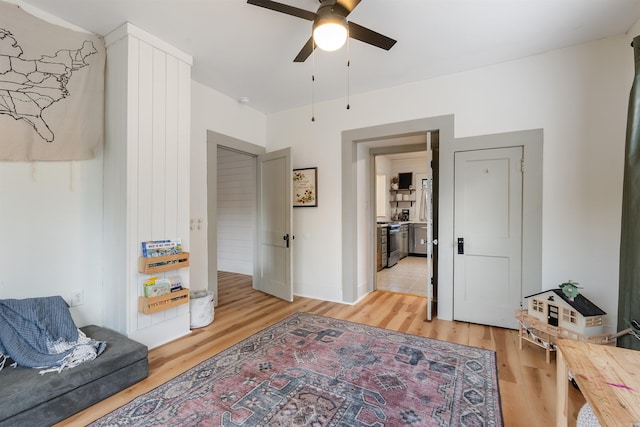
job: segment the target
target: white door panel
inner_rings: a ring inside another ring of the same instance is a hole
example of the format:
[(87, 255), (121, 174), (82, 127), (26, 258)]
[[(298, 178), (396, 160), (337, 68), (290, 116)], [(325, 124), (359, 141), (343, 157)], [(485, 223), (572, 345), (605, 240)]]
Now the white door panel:
[(257, 273), (254, 278), (254, 284), (255, 288), (288, 301), (293, 301), (292, 270), (292, 253), (290, 246), (292, 228), (291, 223), (292, 198), (290, 149), (286, 148), (260, 156), (258, 176), (259, 182), (258, 209), (258, 260)]
[(463, 239), (463, 253), (459, 253), (460, 245), (455, 248), (454, 257), (454, 319), (476, 323), (512, 328), (517, 326), (514, 315), (520, 304), (522, 289), (522, 174), (521, 169), (522, 147), (512, 147), (459, 152), (455, 152), (455, 209), (454, 228), (456, 241)]

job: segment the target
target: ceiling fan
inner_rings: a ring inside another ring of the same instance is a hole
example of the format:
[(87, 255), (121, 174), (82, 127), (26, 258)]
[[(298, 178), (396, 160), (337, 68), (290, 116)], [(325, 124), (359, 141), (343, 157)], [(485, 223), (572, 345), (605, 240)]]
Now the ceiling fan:
[[(311, 54), (316, 46), (326, 50), (335, 50), (342, 46), (347, 36), (383, 49), (388, 50), (395, 44), (395, 40), (345, 19), (362, 0), (320, 0), (320, 5), (316, 13), (270, 0), (248, 0), (247, 3), (308, 20), (313, 22), (313, 35), (309, 39), (295, 58), (293, 62), (304, 62)], [(341, 39), (329, 47), (325, 47), (320, 40), (320, 32), (331, 27), (339, 32)]]

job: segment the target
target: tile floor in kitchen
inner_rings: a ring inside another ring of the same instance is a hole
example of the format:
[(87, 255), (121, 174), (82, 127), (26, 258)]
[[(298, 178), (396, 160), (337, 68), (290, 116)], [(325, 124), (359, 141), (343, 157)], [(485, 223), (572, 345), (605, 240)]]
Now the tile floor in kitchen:
[(377, 272), (376, 283), (377, 289), (423, 296), (427, 296), (427, 283), (431, 266), (431, 258), (413, 256), (409, 256), (400, 260), (397, 264), (390, 268), (385, 268)]

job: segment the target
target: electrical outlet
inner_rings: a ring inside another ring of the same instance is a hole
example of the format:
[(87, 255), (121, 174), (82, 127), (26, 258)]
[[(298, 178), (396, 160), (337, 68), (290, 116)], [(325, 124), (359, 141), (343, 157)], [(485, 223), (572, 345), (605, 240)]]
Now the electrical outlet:
[(75, 290), (77, 291), (73, 291), (71, 295), (70, 306), (73, 306), (71, 307), (82, 305), (84, 301), (83, 292), (82, 290)]

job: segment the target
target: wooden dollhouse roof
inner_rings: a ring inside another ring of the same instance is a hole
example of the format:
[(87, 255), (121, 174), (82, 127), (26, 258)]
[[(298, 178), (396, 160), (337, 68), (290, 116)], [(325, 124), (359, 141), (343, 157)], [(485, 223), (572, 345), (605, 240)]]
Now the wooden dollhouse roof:
[(606, 312), (605, 312), (581, 294), (578, 294), (572, 301), (564, 294), (560, 288), (556, 289), (547, 290), (534, 294), (530, 295), (524, 298), (528, 298), (551, 292), (555, 293), (557, 295), (568, 304), (572, 307), (584, 317), (590, 317), (595, 316), (606, 315)]

